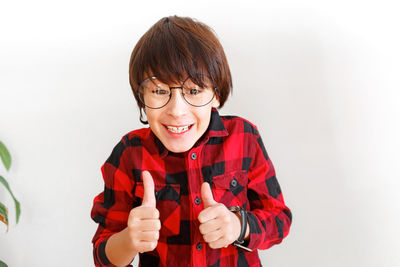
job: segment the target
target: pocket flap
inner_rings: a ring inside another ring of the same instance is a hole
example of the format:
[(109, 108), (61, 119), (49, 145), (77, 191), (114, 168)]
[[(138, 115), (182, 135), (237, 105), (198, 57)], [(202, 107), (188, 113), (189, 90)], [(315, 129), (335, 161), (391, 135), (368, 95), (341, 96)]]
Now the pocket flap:
[(239, 170), (230, 173), (218, 176), (213, 177), (212, 179), (213, 185), (214, 188), (219, 189), (231, 189), (239, 185), (243, 186), (247, 185), (247, 180), (246, 182), (247, 177), (244, 170)]

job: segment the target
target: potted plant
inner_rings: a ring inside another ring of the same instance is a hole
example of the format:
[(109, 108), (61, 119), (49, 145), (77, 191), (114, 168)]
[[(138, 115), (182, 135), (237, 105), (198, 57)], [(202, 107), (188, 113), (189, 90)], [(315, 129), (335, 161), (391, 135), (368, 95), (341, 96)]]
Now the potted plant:
[[(12, 161), (11, 156), (8, 150), (4, 144), (0, 141), (0, 157), (6, 170), (9, 171)], [(1, 174), (0, 177), (0, 184), (2, 184), (7, 190), (10, 194), (13, 199), (15, 204), (16, 214), (16, 223), (18, 223), (20, 215), (20, 204), (13, 194), (7, 181)], [(8, 210), (6, 206), (2, 203), (0, 201), (0, 221), (4, 223), (7, 227), (7, 232), (8, 230), (9, 223), (8, 220)], [(5, 263), (0, 260), (0, 267), (7, 266)]]

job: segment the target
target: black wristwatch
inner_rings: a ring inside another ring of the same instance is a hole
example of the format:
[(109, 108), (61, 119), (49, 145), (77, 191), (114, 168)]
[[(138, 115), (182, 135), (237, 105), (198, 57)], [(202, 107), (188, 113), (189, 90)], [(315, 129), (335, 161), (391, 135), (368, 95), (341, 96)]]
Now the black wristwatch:
[(241, 221), (241, 231), (239, 236), (237, 240), (233, 242), (233, 245), (239, 248), (241, 248), (247, 251), (252, 252), (252, 250), (241, 245), (245, 242), (244, 239), (246, 233), (247, 227), (247, 213), (245, 209), (244, 209), (240, 206), (232, 206), (227, 209), (233, 212), (238, 212), (240, 213)]

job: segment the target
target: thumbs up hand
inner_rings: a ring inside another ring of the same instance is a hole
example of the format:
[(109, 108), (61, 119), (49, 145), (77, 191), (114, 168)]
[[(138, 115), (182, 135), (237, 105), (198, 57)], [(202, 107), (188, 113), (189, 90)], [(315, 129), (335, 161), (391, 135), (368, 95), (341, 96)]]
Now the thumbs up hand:
[(154, 190), (154, 182), (152, 176), (148, 171), (143, 171), (143, 179), (144, 193), (142, 205), (131, 210), (129, 215), (127, 224), (129, 241), (131, 249), (137, 252), (146, 252), (154, 250), (157, 246), (161, 224), (159, 218), (159, 212), (156, 208), (156, 202)]
[(201, 188), (201, 196), (204, 206), (204, 210), (201, 211), (198, 217), (200, 224), (199, 228), (204, 240), (208, 243), (210, 247), (214, 249), (226, 247), (232, 243), (238, 238), (239, 238), (241, 226), (239, 218), (232, 212), (228, 210), (224, 204), (216, 202), (213, 197), (211, 189), (208, 183), (204, 182)]

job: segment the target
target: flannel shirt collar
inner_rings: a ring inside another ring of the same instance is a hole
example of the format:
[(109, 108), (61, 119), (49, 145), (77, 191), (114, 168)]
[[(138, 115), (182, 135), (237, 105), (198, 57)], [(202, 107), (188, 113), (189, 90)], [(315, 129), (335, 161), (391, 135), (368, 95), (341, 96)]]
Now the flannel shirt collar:
[[(212, 108), (211, 114), (210, 123), (206, 131), (200, 139), (195, 143), (194, 148), (205, 144), (210, 138), (228, 136), (229, 134), (224, 125), (220, 116), (218, 112), (215, 108)], [(153, 132), (149, 127), (150, 133), (150, 138), (147, 140), (150, 142), (149, 147), (154, 153), (158, 153), (162, 159), (168, 155), (168, 154), (173, 152), (168, 151), (162, 143)]]

